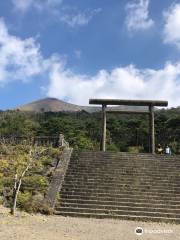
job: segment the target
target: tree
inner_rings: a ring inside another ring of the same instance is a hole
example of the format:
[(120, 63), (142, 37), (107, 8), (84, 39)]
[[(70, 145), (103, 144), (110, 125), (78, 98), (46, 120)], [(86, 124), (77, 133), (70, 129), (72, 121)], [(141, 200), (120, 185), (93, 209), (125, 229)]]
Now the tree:
[(173, 117), (167, 120), (166, 123), (166, 127), (168, 135), (168, 139), (169, 143), (173, 149), (173, 150), (175, 153), (179, 153), (180, 147), (180, 118), (179, 116), (177, 117)]
[(14, 179), (13, 183), (12, 198), (11, 213), (13, 216), (15, 214), (17, 202), (18, 194), (19, 194), (22, 183), (22, 181), (25, 175), (29, 170), (30, 168), (34, 167), (38, 163), (37, 159), (42, 156), (43, 149), (39, 147), (35, 146), (25, 145), (18, 145), (14, 146), (10, 145), (7, 145), (3, 142), (1, 142), (0, 147), (0, 151), (2, 159), (1, 158), (0, 165), (0, 172), (1, 176), (7, 175), (7, 174), (13, 178)]

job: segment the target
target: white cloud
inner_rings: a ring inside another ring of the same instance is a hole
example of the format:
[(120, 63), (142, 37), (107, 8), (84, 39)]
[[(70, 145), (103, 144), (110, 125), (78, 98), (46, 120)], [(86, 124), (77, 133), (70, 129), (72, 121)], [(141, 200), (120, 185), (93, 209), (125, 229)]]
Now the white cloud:
[(77, 11), (70, 13), (69, 12), (67, 13), (62, 14), (62, 17), (61, 15), (60, 20), (70, 26), (70, 27), (83, 26), (88, 24), (94, 16), (100, 12), (101, 12), (101, 11), (100, 7), (99, 9), (90, 10), (82, 12), (77, 12)]
[(13, 4), (16, 11), (19, 11), (23, 13), (26, 13), (27, 11), (32, 9), (37, 11), (40, 13), (45, 12), (50, 16), (57, 21), (64, 23), (70, 27), (72, 28), (80, 26), (84, 26), (88, 24), (96, 14), (97, 14), (102, 10), (99, 8), (92, 10), (79, 11), (76, 7), (70, 6), (68, 6), (64, 7), (62, 3), (63, 3), (63, 0), (11, 0)]
[(64, 68), (60, 65), (53, 66), (50, 73), (50, 84), (48, 88), (48, 96), (55, 97), (62, 99), (68, 98), (71, 102), (82, 105), (87, 104), (89, 99), (94, 97), (99, 98), (144, 99), (165, 99), (169, 100), (171, 106), (175, 106), (180, 105), (180, 62), (175, 64), (170, 63), (166, 63), (165, 67), (159, 70), (147, 69), (138, 69), (134, 66), (130, 65), (126, 67), (119, 67), (114, 69), (110, 72), (103, 70), (99, 71), (95, 76), (78, 75), (69, 70)]
[(164, 28), (164, 41), (165, 43), (169, 43), (174, 44), (180, 49), (180, 4), (173, 4), (168, 10), (164, 12), (165, 25)]
[(0, 84), (2, 85), (12, 81), (17, 80), (27, 81), (31, 78), (46, 71), (49, 67), (50, 63), (55, 61), (55, 57), (48, 59), (44, 59), (40, 51), (40, 46), (36, 42), (34, 38), (30, 38), (23, 40), (17, 37), (10, 35), (8, 31), (7, 27), (3, 19), (0, 19)]
[(31, 8), (34, 4), (34, 0), (11, 0), (14, 6), (14, 9), (22, 12), (25, 12)]
[(149, 17), (149, 13), (148, 9), (150, 0), (133, 0), (133, 1), (128, 3), (125, 8), (127, 13), (126, 20), (126, 25), (129, 31), (145, 30), (148, 29), (154, 25), (154, 21), (150, 18)]
[(88, 99), (93, 97), (106, 98), (144, 99), (165, 99), (169, 100), (171, 106), (176, 106), (180, 105), (180, 62), (174, 63), (166, 63), (163, 68), (158, 70), (150, 69), (138, 69), (133, 65), (129, 65), (125, 67), (119, 67), (115, 68), (111, 71), (104, 70), (100, 70), (96, 75), (92, 76), (76, 74), (70, 69), (68, 69), (63, 58), (57, 55), (53, 55), (48, 58), (44, 58), (41, 52), (39, 44), (35, 40), (34, 38), (22, 39), (14, 36), (9, 33), (6, 25), (2, 19), (0, 19), (0, 87), (13, 81), (36, 81), (44, 76), (49, 82), (48, 86), (42, 86), (48, 96), (55, 97), (62, 99), (68, 99), (74, 103), (84, 105), (88, 104)]
[(28, 10), (32, 8), (35, 8), (36, 10), (40, 10), (40, 11), (51, 8), (55, 7), (61, 4), (62, 2), (62, 0), (12, 0), (12, 2), (16, 10), (21, 10), (19, 11), (26, 12)]
[(20, 10), (24, 12), (28, 10), (26, 9), (28, 9), (32, 6), (33, 2), (33, 0), (12, 0), (12, 4), (13, 3), (15, 8), (18, 10)]

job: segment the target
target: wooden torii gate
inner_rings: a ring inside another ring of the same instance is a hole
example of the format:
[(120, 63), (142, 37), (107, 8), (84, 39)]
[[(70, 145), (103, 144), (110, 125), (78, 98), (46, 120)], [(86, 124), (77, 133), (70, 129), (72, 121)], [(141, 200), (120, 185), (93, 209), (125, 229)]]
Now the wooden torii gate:
[[(148, 114), (149, 114), (149, 127), (150, 145), (150, 150), (153, 155), (155, 152), (155, 139), (154, 120), (154, 108), (155, 106), (162, 107), (167, 107), (169, 102), (165, 101), (153, 100), (129, 100), (111, 99), (90, 99), (88, 104), (101, 105), (102, 105), (102, 136), (101, 149), (102, 151), (106, 151), (106, 112), (116, 113), (115, 112), (121, 113)], [(117, 109), (112, 110), (108, 110), (107, 107), (109, 105), (137, 106), (148, 107), (148, 109), (146, 110), (120, 110), (115, 110)]]

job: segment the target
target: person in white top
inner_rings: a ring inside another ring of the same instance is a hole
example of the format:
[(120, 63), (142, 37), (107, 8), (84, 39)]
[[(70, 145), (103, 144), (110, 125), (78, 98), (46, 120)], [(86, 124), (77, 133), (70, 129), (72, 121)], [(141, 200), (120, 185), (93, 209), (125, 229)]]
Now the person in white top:
[(169, 146), (167, 145), (165, 149), (165, 152), (167, 155), (171, 155), (171, 150)]

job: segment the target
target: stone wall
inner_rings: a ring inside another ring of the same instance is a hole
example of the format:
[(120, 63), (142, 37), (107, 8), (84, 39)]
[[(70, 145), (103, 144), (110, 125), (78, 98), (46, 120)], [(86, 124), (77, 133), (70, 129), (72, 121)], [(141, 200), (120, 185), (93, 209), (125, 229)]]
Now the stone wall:
[(64, 148), (60, 159), (58, 163), (57, 164), (52, 177), (47, 193), (45, 197), (45, 201), (47, 202), (50, 207), (54, 209), (57, 197), (58, 192), (60, 191), (66, 174), (71, 156), (72, 152), (73, 149), (71, 147), (70, 149), (68, 145), (65, 146), (64, 143), (64, 138), (62, 142), (62, 147)]

